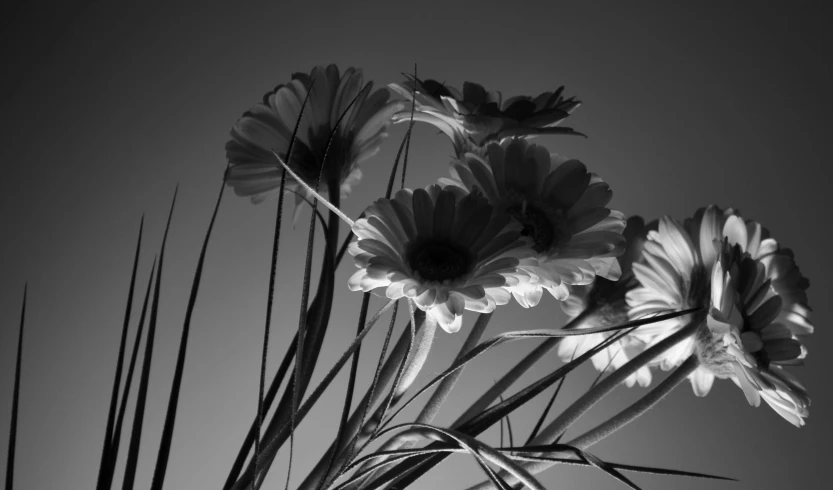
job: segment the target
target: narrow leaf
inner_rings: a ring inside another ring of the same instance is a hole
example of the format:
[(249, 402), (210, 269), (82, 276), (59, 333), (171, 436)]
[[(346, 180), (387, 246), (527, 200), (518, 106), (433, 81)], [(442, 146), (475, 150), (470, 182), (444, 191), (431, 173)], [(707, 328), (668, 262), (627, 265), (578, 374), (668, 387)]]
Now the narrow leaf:
[(192, 316), (196, 301), (202, 276), (207, 248), (222, 198), (226, 182), (227, 171), (223, 179), (217, 199), (201, 249), (188, 301), (175, 369), (174, 377), (169, 397), (168, 406), (151, 486), (151, 490), (161, 490), (164, 482), (171, 446), (182, 379)]
[(131, 355), (125, 379), (125, 385), (122, 394), (121, 400), (110, 447), (110, 457), (107, 462), (108, 466), (107, 468), (103, 487), (108, 489), (111, 488), (116, 464), (118, 457), (123, 423), (137, 359), (143, 331), (150, 295), (152, 289), (154, 273), (156, 269), (157, 256), (154, 256), (140, 315), (138, 326), (135, 337)]
[[(455, 429), (474, 438), (499, 420), (521, 406), (603, 349), (617, 340), (618, 336), (611, 336), (572, 361), (560, 367), (553, 372), (512, 396), (504, 402), (482, 412)], [(414, 458), (420, 460), (410, 464), (410, 469), (404, 471), (394, 468), (382, 475), (365, 490), (374, 490), (395, 479), (397, 488), (404, 488), (444, 459), (446, 455), (440, 454), (426, 457)], [(632, 322), (618, 328), (625, 332), (630, 332), (643, 325), (691, 313), (699, 309), (691, 309), (664, 315), (660, 315)], [(432, 383), (443, 376), (436, 377)], [(587, 331), (592, 329), (581, 329)]]
[(138, 456), (140, 445), (149, 380), (152, 356), (158, 313), (158, 307), (160, 294), (165, 248), (178, 190), (177, 186), (171, 205), (162, 242), (159, 258), (159, 263), (154, 291), (144, 356), (139, 389), (137, 396), (136, 404), (123, 485), (123, 490), (132, 490), (135, 482), (135, 476), (138, 463)]
[(111, 450), (114, 426), (118, 402), (126, 342), (134, 292), (142, 239), (144, 219), (144, 214), (140, 221), (140, 225), (129, 286), (127, 302), (125, 311), (114, 379), (105, 432), (97, 483), (97, 490), (109, 489), (108, 471), (111, 466), (110, 460), (115, 460), (116, 455)]
[(12, 403), (12, 410), (7, 459), (6, 482), (6, 490), (13, 490), (16, 442), (17, 430), (17, 424), (19, 403), (20, 381), (23, 339), (28, 283), (24, 285), (23, 303), (21, 311), (15, 369), (15, 373)]
[[(355, 385), (356, 376), (358, 365), (361, 345), (359, 344), (353, 356), (349, 374), (347, 388), (339, 425), (337, 431), (335, 441), (335, 447), (341, 447), (344, 430), (348, 422)], [(361, 332), (365, 324), (369, 304), (370, 296), (369, 292), (362, 293), (362, 300), (357, 331), (358, 336)], [(331, 451), (327, 466), (316, 490), (320, 490), (327, 479), (329, 475), (336, 457), (336, 451)]]
[[(384, 305), (367, 323), (363, 331), (351, 344), (306, 400), (297, 411), (296, 416), (297, 423), (303, 420), (306, 415), (335, 377), (354, 351), (357, 345), (361, 343), (382, 314), (396, 303), (393, 299)], [(263, 458), (264, 462), (268, 456), (271, 460), (283, 442), (287, 439), (291, 423), (287, 421), (284, 425), (280, 426), (264, 435)], [(252, 481), (251, 466), (234, 483), (231, 488), (237, 490), (248, 488)], [(275, 423), (274, 419), (270, 424)]]

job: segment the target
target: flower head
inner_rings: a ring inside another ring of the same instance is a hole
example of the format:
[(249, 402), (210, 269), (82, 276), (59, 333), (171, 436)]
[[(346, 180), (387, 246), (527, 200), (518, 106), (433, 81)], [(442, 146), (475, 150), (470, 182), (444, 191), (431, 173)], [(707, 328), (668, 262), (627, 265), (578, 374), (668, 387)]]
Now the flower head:
[[(517, 136), (523, 137), (544, 134), (578, 134), (570, 128), (555, 127), (581, 104), (572, 97), (564, 99), (562, 86), (554, 92), (545, 92), (536, 97), (516, 96), (503, 100), (500, 92), (490, 92), (477, 83), (465, 82), (461, 91), (434, 80), (419, 80), (407, 74), (408, 80), (400, 84), (393, 83), (388, 86), (409, 101), (414, 101), (415, 107), (414, 120), (430, 123), (446, 134), (453, 142), (458, 159), (468, 152), (479, 153), (489, 142), (499, 142), (508, 137)], [(411, 111), (407, 108), (394, 115), (394, 122), (410, 121)]]
[[(625, 299), (626, 293), (639, 285), (631, 268), (633, 263), (641, 254), (646, 231), (644, 220), (638, 216), (633, 216), (628, 219), (623, 235), (627, 242), (626, 252), (617, 258), (622, 274), (617, 282), (598, 276), (592, 284), (569, 287), (570, 296), (560, 304), (567, 315), (574, 319), (585, 313), (577, 328), (590, 328), (622, 325), (628, 322), (627, 307)], [(642, 351), (647, 345), (645, 341), (632, 335), (627, 335), (599, 352), (590, 359), (598, 371), (611, 371), (619, 368)], [(616, 332), (603, 332), (562, 338), (558, 345), (558, 354), (561, 359), (567, 362), (593, 348)], [(630, 387), (637, 383), (644, 387), (651, 383), (651, 371), (646, 365), (627, 378), (624, 383)]]
[[(236, 195), (251, 197), (253, 203), (260, 203), (269, 196), (277, 193), (283, 170), (273, 151), (286, 161), (291, 138), (304, 101), (309, 96), (298, 130), (289, 165), (307, 184), (314, 188), (323, 162), (321, 190), (327, 192), (328, 185), (338, 184), (341, 197), (346, 197), (352, 188), (361, 178), (359, 163), (375, 154), (386, 137), (392, 115), (404, 107), (403, 103), (389, 100), (391, 94), (385, 89), (371, 92), (372, 81), (363, 86), (362, 70), (350, 67), (341, 74), (335, 64), (325, 67), (314, 67), (310, 74), (296, 72), (289, 83), (279, 86), (264, 96), (263, 101), (252, 107), (236, 122), (231, 131), (231, 140), (226, 143), (226, 152), (230, 165), (226, 183), (234, 188)], [(309, 193), (288, 176), (287, 189), (295, 193), (298, 202)]]
[(509, 288), (518, 302), (525, 307), (535, 306), (540, 300), (544, 288), (560, 301), (568, 298), (570, 285), (590, 284), (597, 276), (617, 280), (621, 272), (616, 258), (625, 250), (625, 240), (621, 234), (625, 226), (624, 214), (606, 207), (612, 196), (609, 186), (598, 177), (588, 172), (584, 164), (577, 160), (554, 161), (545, 148), (520, 138), (511, 138), (500, 144), (492, 143), (486, 148), (486, 159), (467, 153), (464, 160), (451, 163), (452, 179), (440, 179), (440, 183), (473, 191), (477, 188), (493, 204), (497, 212), (511, 216), (522, 228), (522, 233), (532, 239), (536, 256), (521, 260), (520, 268), (526, 272), (529, 278)]
[(365, 217), (356, 221), (352, 229), (357, 238), (348, 249), (359, 269), (349, 280), (349, 289), (367, 291), (384, 288), (384, 295), (392, 299), (407, 297), (450, 334), (461, 328), (463, 311), (492, 312), (497, 305), (507, 304), (511, 296), (502, 286), (518, 283), (525, 274), (517, 268), (519, 260), (532, 254), (528, 239), (521, 235), (520, 228), (508, 216), (495, 213), (492, 206), (477, 192), (467, 194), (460, 189), (433, 185), (423, 189), (402, 189), (391, 199), (379, 199), (365, 210)]
[(640, 327), (632, 334), (650, 343), (655, 343), (676, 331), (689, 321), (703, 321), (695, 335), (679, 343), (654, 362), (664, 369), (672, 369), (694, 353), (701, 363), (690, 377), (695, 394), (703, 397), (709, 392), (715, 377), (731, 379), (742, 388), (750, 403), (757, 406), (762, 398), (794, 425), (802, 425), (810, 401), (800, 384), (780, 366), (800, 364), (806, 352), (800, 341), (802, 336), (812, 333), (806, 294), (809, 283), (801, 274), (790, 250), (781, 248), (761, 225), (753, 221), (744, 221), (737, 212), (710, 206), (701, 209), (683, 225), (668, 216), (660, 219), (657, 229), (648, 233), (641, 262), (634, 264), (634, 272), (641, 285), (627, 294), (630, 318), (694, 307), (708, 307), (708, 313), (697, 317), (677, 318)]
[[(731, 243), (728, 238), (722, 244), (719, 257), (712, 271), (710, 312), (707, 321), (708, 328), (701, 331), (697, 338), (697, 352), (701, 366), (696, 386), (703, 394), (707, 393), (715, 377), (732, 379), (742, 389), (750, 405), (758, 406), (762, 398), (784, 418), (797, 426), (802, 426), (809, 413), (810, 400), (801, 384), (781, 367), (801, 364), (807, 352), (799, 337), (813, 332), (804, 315), (798, 322), (790, 320), (795, 317), (795, 305), (779, 291), (802, 295), (808, 282), (799, 274), (791, 255), (773, 247), (771, 254), (789, 258), (778, 265), (778, 271), (748, 253), (743, 242)], [(784, 271), (802, 279), (788, 284), (783, 283)]]

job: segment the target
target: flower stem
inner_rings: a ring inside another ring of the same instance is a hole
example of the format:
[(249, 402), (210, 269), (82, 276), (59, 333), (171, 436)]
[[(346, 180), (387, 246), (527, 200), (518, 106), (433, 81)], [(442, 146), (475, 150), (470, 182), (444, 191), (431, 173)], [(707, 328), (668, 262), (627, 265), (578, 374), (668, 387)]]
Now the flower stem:
[(615, 371), (587, 392), (563, 412), (532, 441), (530, 445), (537, 445), (550, 444), (565, 432), (570, 425), (622, 382), (629, 376), (681, 341), (694, 334), (701, 324), (700, 315), (696, 315), (694, 319), (684, 327), (643, 352)]
[(602, 440), (636, 419), (645, 413), (660, 401), (678, 385), (684, 381), (699, 365), (696, 355), (691, 355), (687, 360), (651, 391), (639, 400), (612, 418), (568, 442), (567, 445), (573, 446), (583, 450)]

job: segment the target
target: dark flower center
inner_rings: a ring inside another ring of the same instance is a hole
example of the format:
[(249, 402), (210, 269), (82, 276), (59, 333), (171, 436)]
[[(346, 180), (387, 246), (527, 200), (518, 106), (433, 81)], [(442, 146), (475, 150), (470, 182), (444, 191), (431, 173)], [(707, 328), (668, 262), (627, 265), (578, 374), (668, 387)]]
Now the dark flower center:
[(523, 228), (520, 234), (531, 237), (534, 241), (534, 250), (540, 253), (548, 250), (559, 240), (566, 234), (566, 230), (561, 230), (557, 229), (553, 222), (547, 214), (534, 206), (529, 206), (515, 205), (507, 208), (507, 213), (521, 223)]
[(442, 282), (448, 280), (455, 280), (461, 278), (470, 271), (474, 261), (471, 253), (466, 249), (445, 239), (429, 239), (415, 244), (407, 254), (408, 265), (424, 280)]

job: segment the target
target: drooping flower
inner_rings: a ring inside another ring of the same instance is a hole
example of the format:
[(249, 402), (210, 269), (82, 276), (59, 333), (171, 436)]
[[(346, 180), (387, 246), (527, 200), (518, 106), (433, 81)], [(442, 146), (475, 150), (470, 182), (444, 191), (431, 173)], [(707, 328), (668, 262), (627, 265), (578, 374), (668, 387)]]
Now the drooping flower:
[[(617, 258), (622, 272), (618, 281), (597, 277), (593, 283), (586, 285), (570, 286), (570, 296), (560, 304), (567, 315), (574, 319), (584, 314), (577, 328), (592, 328), (622, 325), (628, 322), (626, 293), (639, 285), (632, 269), (633, 261), (641, 256), (646, 231), (644, 220), (638, 216), (633, 216), (628, 219), (623, 235), (627, 242), (626, 252)], [(631, 335), (626, 335), (592, 357), (591, 361), (596, 369), (603, 372), (616, 370), (645, 349), (647, 343), (643, 340)], [(562, 338), (559, 343), (557, 353), (563, 361), (568, 362), (572, 359), (583, 354), (617, 332), (603, 332)], [(635, 385), (648, 386), (651, 381), (650, 367), (644, 366), (625, 379), (625, 384), (630, 387)]]
[[(747, 252), (744, 242), (731, 243), (727, 237), (723, 244), (720, 256), (712, 271), (711, 303), (707, 326), (697, 338), (697, 353), (701, 363), (701, 373), (697, 381), (703, 394), (708, 392), (715, 377), (732, 379), (742, 389), (750, 405), (758, 406), (762, 398), (785, 419), (800, 427), (809, 413), (810, 400), (803, 386), (781, 366), (801, 365), (807, 352), (800, 340), (801, 336), (811, 333), (812, 329), (804, 316), (798, 323), (789, 320), (794, 311), (789, 299), (785, 300), (778, 290), (786, 290), (802, 295), (808, 283), (798, 272), (791, 255), (779, 254), (789, 259), (778, 264), (776, 271)], [(801, 279), (783, 282), (785, 272)], [(781, 251), (774, 247), (771, 252), (776, 255)]]
[(701, 209), (683, 225), (669, 217), (662, 218), (656, 231), (649, 232), (643, 251), (643, 260), (632, 267), (642, 285), (627, 294), (630, 318), (694, 307), (708, 307), (708, 315), (682, 317), (641, 327), (633, 333), (649, 343), (655, 343), (676, 331), (689, 321), (703, 321), (695, 335), (678, 344), (654, 362), (665, 370), (676, 367), (692, 354), (697, 354), (700, 364), (689, 378), (696, 395), (704, 396), (709, 392), (715, 377), (731, 379), (743, 389), (750, 403), (757, 406), (762, 398), (794, 425), (802, 425), (810, 401), (802, 386), (780, 366), (800, 364), (806, 352), (799, 339), (813, 332), (806, 293), (809, 283), (801, 274), (789, 249), (782, 249), (761, 225), (753, 221), (744, 221), (733, 209), (723, 211), (714, 206)]
[(520, 138), (511, 138), (500, 144), (492, 143), (487, 147), (485, 159), (469, 152), (462, 161), (453, 162), (451, 168), (452, 179), (440, 178), (440, 184), (481, 191), (500, 213), (507, 214), (522, 226), (523, 234), (532, 238), (536, 256), (521, 260), (520, 268), (527, 273), (528, 279), (508, 287), (519, 304), (525, 307), (537, 306), (545, 288), (558, 300), (565, 300), (569, 294), (568, 286), (589, 284), (598, 276), (617, 281), (621, 272), (616, 258), (625, 250), (625, 240), (621, 233), (625, 226), (624, 214), (606, 207), (612, 196), (609, 186), (597, 176), (588, 172), (584, 164), (577, 160), (554, 161), (545, 148)]
[[(352, 188), (361, 178), (360, 163), (375, 154), (386, 137), (392, 115), (404, 107), (404, 103), (390, 100), (391, 93), (386, 89), (372, 91), (372, 82), (363, 85), (362, 70), (351, 67), (341, 73), (335, 64), (325, 67), (317, 66), (309, 73), (294, 73), (289, 83), (278, 86), (244, 114), (231, 129), (231, 140), (226, 143), (226, 153), (230, 164), (227, 182), (239, 196), (248, 196), (256, 204), (277, 193), (283, 170), (272, 152), (276, 152), (285, 161), (295, 125), (305, 98), (309, 96), (298, 130), (289, 167), (314, 189), (326, 153), (320, 188), (320, 193), (329, 192), (330, 187), (340, 189), (339, 196), (330, 198), (346, 197)], [(296, 194), (296, 203), (305, 198), (312, 198), (306, 190), (287, 175), (287, 190)]]
[[(516, 136), (525, 137), (546, 134), (580, 134), (569, 128), (556, 126), (581, 104), (572, 97), (564, 98), (562, 94), (564, 87), (560, 87), (554, 92), (544, 92), (536, 97), (526, 96), (516, 96), (503, 100), (500, 92), (488, 91), (481, 85), (471, 82), (464, 82), (462, 92), (432, 79), (420, 80), (406, 74), (407, 80), (401, 84), (393, 83), (388, 86), (409, 102), (414, 101), (414, 120), (432, 124), (449, 137), (454, 145), (456, 157), (461, 159), (466, 152), (480, 154), (489, 142), (501, 142), (504, 138)], [(411, 113), (410, 106), (394, 115), (394, 122), (410, 121)]]
[(356, 221), (353, 230), (358, 239), (350, 245), (349, 250), (359, 270), (351, 277), (348, 284), (351, 290), (369, 291), (384, 288), (384, 295), (392, 299), (407, 297), (450, 334), (461, 328), (463, 311), (490, 312), (509, 301), (511, 296), (502, 286), (518, 283), (525, 274), (517, 268), (520, 260), (533, 254), (528, 238), (521, 236), (521, 228), (506, 215), (498, 214), (479, 192), (467, 193), (457, 188), (442, 188), (436, 184), (423, 189), (402, 189), (391, 199), (379, 199), (365, 210), (365, 217)]

